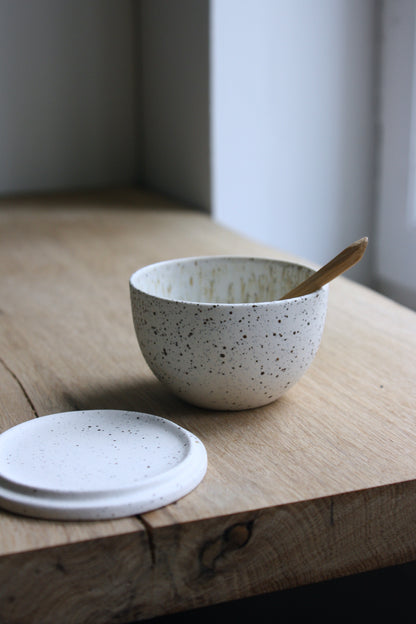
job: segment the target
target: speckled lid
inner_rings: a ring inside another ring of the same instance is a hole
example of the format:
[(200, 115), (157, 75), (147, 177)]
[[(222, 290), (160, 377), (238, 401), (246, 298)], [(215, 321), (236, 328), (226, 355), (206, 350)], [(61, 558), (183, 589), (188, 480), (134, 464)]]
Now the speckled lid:
[(172, 422), (158, 416), (136, 412), (112, 410), (91, 410), (53, 414), (27, 421), (0, 434), (0, 506), (12, 512), (42, 518), (70, 520), (91, 520), (122, 517), (146, 512), (176, 501), (196, 487), (203, 480), (207, 467), (207, 455), (203, 443), (193, 434)]

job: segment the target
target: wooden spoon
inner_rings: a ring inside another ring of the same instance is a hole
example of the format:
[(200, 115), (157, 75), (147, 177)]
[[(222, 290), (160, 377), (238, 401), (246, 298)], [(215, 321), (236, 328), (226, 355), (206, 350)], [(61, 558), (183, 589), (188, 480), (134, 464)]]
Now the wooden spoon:
[(351, 244), (325, 265), (300, 284), (281, 297), (280, 300), (292, 298), (309, 294), (317, 290), (359, 262), (364, 253), (368, 243), (368, 237), (364, 237)]

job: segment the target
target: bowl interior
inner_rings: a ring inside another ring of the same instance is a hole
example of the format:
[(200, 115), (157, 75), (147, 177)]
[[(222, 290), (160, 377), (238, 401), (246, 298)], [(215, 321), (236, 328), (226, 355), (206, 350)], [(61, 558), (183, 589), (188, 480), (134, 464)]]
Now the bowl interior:
[(163, 262), (144, 267), (135, 272), (131, 278), (132, 286), (151, 295), (163, 298), (184, 301), (206, 303), (253, 303), (275, 301), (314, 272), (311, 268), (301, 265), (273, 259), (211, 256), (213, 257), (188, 258)]

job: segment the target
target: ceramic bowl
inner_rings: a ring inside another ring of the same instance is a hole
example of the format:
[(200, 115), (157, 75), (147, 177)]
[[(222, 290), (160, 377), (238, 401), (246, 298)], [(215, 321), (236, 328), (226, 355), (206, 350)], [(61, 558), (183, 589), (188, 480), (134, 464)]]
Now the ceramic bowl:
[(158, 379), (184, 400), (200, 407), (217, 410), (240, 410), (258, 407), (273, 402), (298, 381), (311, 364), (320, 344), (326, 318), (328, 287), (324, 287), (310, 295), (279, 301), (280, 297), (315, 271), (304, 265), (274, 259), (230, 256), (207, 256), (168, 260), (140, 268), (130, 277), (130, 293), (134, 326), (140, 348), (148, 365)]

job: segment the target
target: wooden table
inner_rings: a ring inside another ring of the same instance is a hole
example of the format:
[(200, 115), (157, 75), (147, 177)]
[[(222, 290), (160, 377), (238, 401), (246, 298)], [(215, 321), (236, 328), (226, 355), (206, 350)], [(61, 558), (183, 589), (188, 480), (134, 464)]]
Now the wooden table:
[(303, 379), (280, 400), (264, 408), (236, 413), (216, 413), (194, 408), (175, 398), (151, 375), (139, 351), (132, 324), (128, 288), (129, 275), (139, 266), (166, 258), (208, 254), (240, 254), (289, 257), (220, 227), (206, 215), (134, 189), (104, 193), (2, 200), (0, 204), (0, 430), (44, 414), (77, 409), (114, 408), (149, 412), (169, 418), (199, 435), (208, 450), (209, 472), (198, 488), (175, 504), (137, 517), (101, 522), (58, 522), (27, 518), (0, 511), (0, 621), (8, 624), (129, 622), (406, 562), (416, 558), (416, 314), (343, 276), (331, 284), (327, 322), (319, 354)]

